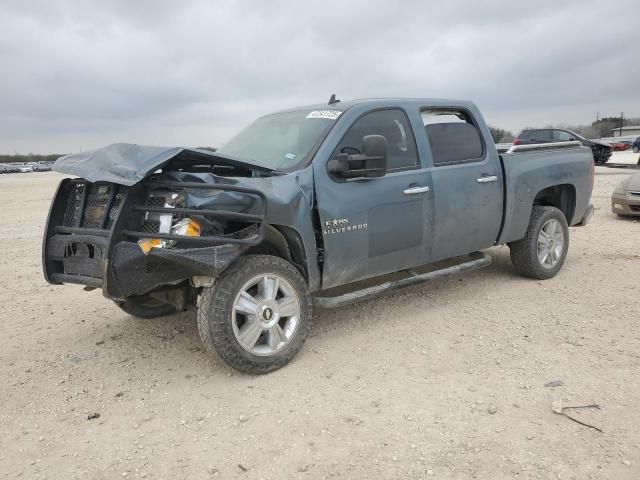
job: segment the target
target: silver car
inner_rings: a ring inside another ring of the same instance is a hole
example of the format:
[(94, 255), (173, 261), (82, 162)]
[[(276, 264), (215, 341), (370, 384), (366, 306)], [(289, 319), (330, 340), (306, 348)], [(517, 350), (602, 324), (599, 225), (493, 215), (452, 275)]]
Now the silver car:
[(640, 216), (640, 173), (633, 174), (618, 184), (613, 193), (611, 199), (613, 213), (622, 216)]

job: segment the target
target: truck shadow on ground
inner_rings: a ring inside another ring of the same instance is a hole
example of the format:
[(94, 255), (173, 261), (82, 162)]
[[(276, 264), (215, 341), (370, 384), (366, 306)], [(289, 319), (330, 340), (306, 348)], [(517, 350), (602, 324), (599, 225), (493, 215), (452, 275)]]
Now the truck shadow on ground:
[[(512, 271), (508, 248), (497, 247), (490, 250), (493, 260), (490, 266), (475, 272), (414, 286), (355, 304), (334, 309), (315, 309), (314, 325), (305, 349), (313, 348), (315, 342), (314, 337), (322, 336), (324, 343), (332, 339), (356, 334), (362, 328), (375, 329), (390, 321), (404, 321), (398, 313), (401, 307), (405, 311), (428, 312), (430, 308), (436, 309), (463, 299), (472, 302), (491, 293), (497, 284), (516, 281), (531, 281), (516, 276)], [(201, 342), (198, 331), (195, 310), (149, 320), (139, 319), (128, 315), (115, 307), (107, 322), (99, 322), (96, 326), (94, 337), (100, 348), (107, 347), (110, 351), (109, 357), (116, 357), (143, 364), (147, 363), (148, 359), (171, 356), (175, 365), (166, 362), (166, 367), (178, 369), (185, 365), (201, 374), (226, 373), (232, 371), (222, 360), (206, 351)]]
[(477, 297), (484, 298), (495, 284), (515, 281), (531, 281), (515, 275), (512, 268), (508, 248), (495, 247), (488, 252), (493, 258), (492, 264), (486, 268), (444, 279), (439, 279), (388, 293), (378, 297), (335, 309), (316, 309), (313, 335), (320, 333), (338, 336), (346, 335), (353, 328), (346, 323), (353, 317), (361, 317), (365, 311), (367, 328), (374, 328), (389, 321), (403, 321), (398, 315), (399, 308), (411, 306), (416, 310), (428, 313), (430, 308), (440, 308), (452, 302), (461, 300), (470, 301)]

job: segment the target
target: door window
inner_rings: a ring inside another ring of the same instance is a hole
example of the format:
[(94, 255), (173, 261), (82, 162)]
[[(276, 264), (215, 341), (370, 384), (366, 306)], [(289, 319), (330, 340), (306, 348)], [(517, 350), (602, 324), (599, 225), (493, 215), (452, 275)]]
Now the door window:
[(570, 141), (573, 137), (567, 132), (556, 130), (554, 131), (553, 132), (553, 141), (558, 142), (563, 142)]
[(529, 130), (524, 130), (519, 134), (517, 138), (519, 138), (521, 142), (527, 141), (530, 139), (531, 135), (532, 132)]
[(548, 143), (552, 142), (552, 130), (548, 130), (544, 129), (546, 130), (538, 130), (532, 131), (531, 138), (532, 141), (536, 143)]
[(481, 135), (470, 114), (462, 110), (440, 109), (426, 109), (421, 111), (422, 120), (425, 127), (435, 166), (481, 161), (484, 157), (484, 146)]
[(381, 135), (385, 137), (387, 145), (387, 171), (416, 168), (418, 161), (417, 151), (414, 136), (405, 113), (398, 109), (390, 109), (371, 112), (359, 118), (349, 129), (333, 154), (342, 153), (355, 154), (362, 153), (362, 141), (364, 136), (371, 135)]

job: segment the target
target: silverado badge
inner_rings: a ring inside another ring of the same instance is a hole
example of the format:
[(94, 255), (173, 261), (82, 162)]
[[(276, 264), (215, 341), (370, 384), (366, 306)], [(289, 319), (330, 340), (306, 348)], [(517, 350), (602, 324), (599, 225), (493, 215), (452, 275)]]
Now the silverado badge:
[(324, 222), (323, 227), (323, 235), (327, 235), (334, 234), (350, 232), (358, 230), (362, 230), (367, 229), (367, 223), (354, 224), (350, 224), (350, 219), (344, 218), (342, 219), (335, 219)]

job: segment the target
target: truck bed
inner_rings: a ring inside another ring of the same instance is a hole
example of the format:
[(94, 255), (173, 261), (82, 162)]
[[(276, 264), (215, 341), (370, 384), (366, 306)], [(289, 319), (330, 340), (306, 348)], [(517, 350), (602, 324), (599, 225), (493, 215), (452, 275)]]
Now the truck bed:
[(591, 150), (577, 142), (553, 143), (515, 146), (500, 156), (503, 171), (504, 191), (504, 222), (497, 243), (501, 244), (519, 240), (524, 236), (529, 220), (533, 203), (539, 193), (553, 186), (564, 186), (573, 198), (566, 200), (572, 204), (575, 199), (575, 207), (569, 207), (568, 218), (569, 225), (574, 225), (580, 222), (588, 208), (593, 184), (593, 156)]

